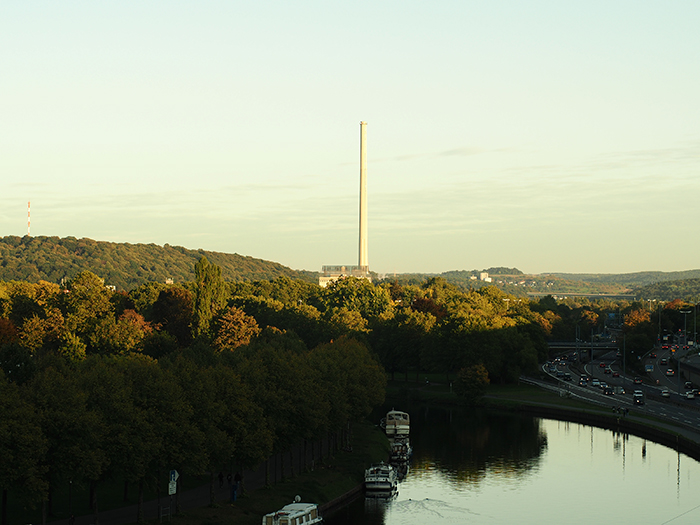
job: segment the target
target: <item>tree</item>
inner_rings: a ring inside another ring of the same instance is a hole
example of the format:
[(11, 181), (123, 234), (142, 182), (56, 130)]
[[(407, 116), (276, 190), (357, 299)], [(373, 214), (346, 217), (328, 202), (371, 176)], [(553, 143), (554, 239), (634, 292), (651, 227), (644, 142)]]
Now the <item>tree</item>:
[(172, 286), (160, 292), (158, 298), (153, 306), (153, 321), (159, 325), (164, 330), (176, 338), (180, 347), (187, 347), (191, 341), (192, 331), (193, 307), (193, 298), (191, 292), (179, 286)]
[(22, 395), (18, 386), (5, 378), (4, 374), (0, 372), (0, 459), (0, 476), (1, 506), (0, 525), (7, 525), (7, 507), (8, 491), (12, 490), (23, 503), (33, 507), (39, 502), (43, 500), (46, 493), (46, 485), (43, 479), (44, 469), (41, 461), (46, 450), (46, 442), (34, 407)]
[(112, 293), (104, 284), (103, 280), (91, 272), (85, 271), (80, 273), (68, 283), (67, 290), (62, 296), (62, 305), (67, 330), (81, 337), (89, 337), (93, 331), (98, 320), (113, 314), (113, 306), (110, 300)]
[(365, 320), (370, 321), (378, 320), (384, 316), (389, 315), (392, 309), (392, 302), (388, 291), (384, 288), (373, 285), (368, 279), (348, 277), (339, 279), (329, 284), (325, 291), (322, 299), (327, 310), (339, 309), (343, 308), (359, 313)]
[(107, 317), (99, 321), (91, 338), (91, 343), (93, 347), (101, 353), (116, 354), (124, 354), (133, 352), (139, 350), (139, 346), (146, 336), (152, 334), (152, 328), (150, 324), (144, 320), (143, 316), (130, 309), (126, 309), (123, 313), (116, 321), (113, 317)]
[(214, 347), (218, 351), (232, 350), (240, 346), (249, 344), (252, 338), (258, 335), (261, 331), (255, 319), (247, 314), (241, 309), (235, 307), (231, 307), (217, 319), (214, 343)]
[(483, 364), (479, 363), (463, 368), (458, 372), (457, 379), (454, 386), (456, 394), (462, 397), (469, 403), (475, 403), (484, 395), (486, 387), (489, 383), (489, 378), (487, 369)]
[(53, 514), (51, 504), (53, 490), (61, 483), (74, 482), (99, 478), (108, 459), (101, 447), (105, 429), (99, 414), (87, 407), (88, 394), (80, 388), (74, 371), (60, 371), (53, 367), (49, 367), (37, 373), (28, 386), (28, 391), (39, 416), (43, 434), (46, 438), (48, 446), (44, 462), (48, 489), (49, 515)]
[(202, 257), (195, 265), (195, 285), (194, 318), (193, 335), (196, 336), (208, 334), (210, 329), (210, 324), (213, 318), (225, 304), (227, 288), (221, 274), (221, 268), (209, 262), (206, 257)]

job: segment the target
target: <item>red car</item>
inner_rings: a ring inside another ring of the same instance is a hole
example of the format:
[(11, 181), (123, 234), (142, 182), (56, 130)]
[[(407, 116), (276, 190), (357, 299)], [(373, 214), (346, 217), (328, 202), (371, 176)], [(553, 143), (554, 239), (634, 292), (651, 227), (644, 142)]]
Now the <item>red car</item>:
[(612, 377), (616, 378), (619, 377), (620, 377), (620, 373), (617, 371), (615, 371), (612, 373)]
[(642, 384), (642, 378), (639, 377), (635, 377), (634, 380), (634, 384)]

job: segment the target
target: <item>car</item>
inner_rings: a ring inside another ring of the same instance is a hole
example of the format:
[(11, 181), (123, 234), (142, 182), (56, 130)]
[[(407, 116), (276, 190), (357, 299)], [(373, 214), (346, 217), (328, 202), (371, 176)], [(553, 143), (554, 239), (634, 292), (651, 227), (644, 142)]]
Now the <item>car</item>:
[(651, 352), (650, 354), (650, 358), (656, 358), (657, 356), (656, 352)]
[(633, 400), (634, 404), (640, 405), (644, 405), (644, 398), (643, 394), (639, 393), (638, 395), (635, 391), (635, 393), (633, 396)]
[(668, 359), (666, 358), (661, 358), (659, 362), (660, 365), (667, 365), (668, 363)]
[(612, 376), (613, 378), (617, 378), (620, 377), (620, 373), (617, 371), (613, 371)]
[(607, 366), (604, 362), (600, 362), (599, 365), (600, 368), (605, 368)]
[(692, 391), (689, 391), (685, 392), (685, 397), (687, 400), (691, 400), (695, 399), (695, 393)]
[(578, 385), (582, 387), (586, 387), (588, 386), (588, 382), (582, 378), (579, 381)]
[(604, 370), (605, 375), (606, 374), (610, 374), (612, 373), (612, 369), (610, 367), (606, 367)]
[(643, 382), (642, 378), (640, 377), (635, 377), (633, 381), (635, 385), (636, 384), (642, 384)]
[(684, 384), (686, 391), (692, 390), (693, 388), (692, 383), (690, 381), (686, 381)]
[(572, 377), (571, 373), (567, 372), (565, 372), (563, 378), (564, 381), (572, 381)]
[(608, 384), (606, 382), (602, 381), (600, 383), (600, 388), (604, 390), (604, 389), (608, 387)]
[(607, 395), (614, 395), (614, 391), (612, 387), (610, 386), (606, 386), (603, 391), (604, 394)]
[(667, 376), (671, 376), (675, 375), (675, 371), (673, 369), (669, 368), (668, 370), (667, 368), (666, 374)]
[(661, 396), (663, 397), (670, 398), (670, 394), (671, 395), (669, 388), (665, 388), (661, 390)]
[(591, 385), (594, 387), (600, 387), (600, 383), (599, 379), (595, 378), (593, 378), (591, 382)]

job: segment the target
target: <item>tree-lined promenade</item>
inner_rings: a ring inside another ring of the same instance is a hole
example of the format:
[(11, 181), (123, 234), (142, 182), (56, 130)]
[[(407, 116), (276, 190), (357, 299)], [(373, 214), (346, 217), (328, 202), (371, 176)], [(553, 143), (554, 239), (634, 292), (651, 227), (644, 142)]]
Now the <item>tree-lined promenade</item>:
[(117, 482), (140, 497), (172, 468), (186, 476), (210, 474), (212, 486), (217, 471), (253, 467), (305, 440), (309, 442), (330, 435), (342, 441), (349, 423), (363, 418), (384, 399), (386, 377), (433, 372), (457, 383), (464, 395), (475, 395), (474, 385), (487, 381), (507, 383), (532, 370), (547, 354), (545, 339), (552, 321), (532, 303), (515, 299), (494, 288), (464, 291), (438, 278), (415, 284), (382, 283), (350, 278), (339, 281), (326, 288), (281, 276), (273, 281), (225, 282), (218, 267), (202, 257), (195, 267), (195, 281), (178, 285), (148, 283), (127, 293), (111, 290), (95, 273), (83, 272), (66, 284), (14, 282), (0, 282), (0, 458), (3, 524), (10, 501), (31, 508), (42, 507), (46, 516), (52, 514), (54, 493), (67, 485), (89, 487), (93, 512), (98, 520), (101, 488)]

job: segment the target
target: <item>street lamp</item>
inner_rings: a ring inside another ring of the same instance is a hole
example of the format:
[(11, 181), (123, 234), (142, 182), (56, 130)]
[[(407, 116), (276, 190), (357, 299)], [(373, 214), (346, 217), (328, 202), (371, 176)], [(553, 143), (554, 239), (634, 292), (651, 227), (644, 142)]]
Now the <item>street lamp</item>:
[[(681, 310), (678, 312), (684, 314), (684, 346), (687, 346), (687, 315), (691, 313), (691, 310)], [(681, 393), (681, 377), (680, 364), (681, 352), (679, 347), (677, 358), (678, 370), (678, 390), (679, 396)]]

